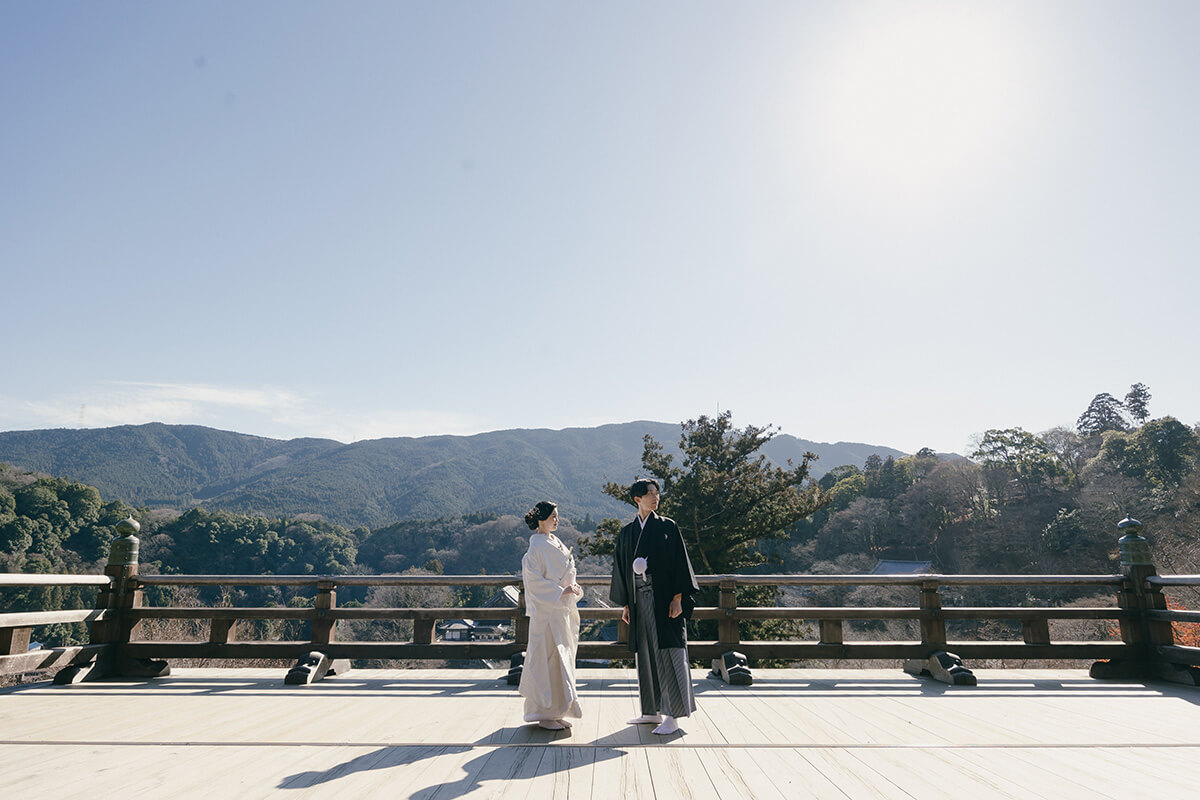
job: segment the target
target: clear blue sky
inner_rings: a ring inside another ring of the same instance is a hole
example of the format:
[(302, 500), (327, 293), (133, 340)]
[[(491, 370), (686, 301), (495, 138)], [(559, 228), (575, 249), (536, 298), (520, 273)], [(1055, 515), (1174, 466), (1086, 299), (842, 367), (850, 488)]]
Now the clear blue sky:
[(1149, 384), (1152, 413), (1200, 422), (1196, 249), (1200, 201), (1200, 2), (1055, 2), (287, 2), (8, 2), (0, 12), (0, 307), (8, 345), (0, 388), (0, 430), (163, 422), (201, 424), (273, 437), (326, 436), (336, 440), (685, 418), (731, 408), (736, 423), (775, 424), (795, 436), (964, 452), (972, 435), (993, 427), (1071, 425), (1095, 393)]

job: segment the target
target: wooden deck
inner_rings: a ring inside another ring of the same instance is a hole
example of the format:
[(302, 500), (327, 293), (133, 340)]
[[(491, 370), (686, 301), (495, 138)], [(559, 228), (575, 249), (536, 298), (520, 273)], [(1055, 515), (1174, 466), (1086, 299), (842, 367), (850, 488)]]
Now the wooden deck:
[(9, 797), (422, 798), (492, 797), (531, 798), (923, 798), (1154, 798), (1195, 796), (1200, 778), (1200, 690), (1163, 683), (1099, 682), (1076, 670), (977, 670), (977, 687), (950, 687), (892, 670), (760, 670), (751, 688), (728, 687), (695, 671), (699, 712), (684, 722), (684, 733), (662, 738), (624, 721), (637, 713), (635, 677), (628, 670), (581, 670), (579, 677), (585, 716), (570, 732), (549, 732), (521, 723), (521, 699), (497, 672), (441, 670), (358, 671), (311, 686), (286, 687), (282, 670), (179, 669), (170, 677), (147, 682), (110, 681), (61, 687), (37, 684), (0, 690), (0, 783)]

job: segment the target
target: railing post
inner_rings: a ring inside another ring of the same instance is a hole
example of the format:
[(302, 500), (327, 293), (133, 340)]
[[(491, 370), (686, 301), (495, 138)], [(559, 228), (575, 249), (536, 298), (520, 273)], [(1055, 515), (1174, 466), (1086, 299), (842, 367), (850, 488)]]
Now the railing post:
[(1049, 622), (1046, 618), (1025, 618), (1021, 620), (1022, 624), (1023, 639), (1024, 643), (1034, 645), (1050, 645)]
[(835, 644), (839, 645), (844, 644), (843, 621), (834, 619), (823, 619), (819, 621), (819, 641), (823, 644)]
[(731, 685), (751, 685), (754, 680), (745, 655), (734, 649), (740, 640), (740, 631), (737, 613), (737, 581), (733, 578), (726, 578), (719, 581), (718, 607), (724, 614), (718, 618), (718, 642), (720, 646), (729, 648), (719, 657), (713, 659), (710, 677), (718, 678)]
[(12, 628), (0, 628), (0, 655), (16, 655), (28, 652), (32, 631), (32, 627), (14, 627)]
[(315, 645), (329, 644), (334, 640), (336, 620), (327, 613), (336, 607), (336, 599), (335, 582), (331, 580), (320, 580), (317, 585), (317, 592), (314, 604), (317, 617), (312, 621), (311, 632), (311, 642)]
[(734, 646), (738, 644), (740, 635), (738, 620), (736, 616), (737, 604), (736, 580), (729, 579), (719, 581), (719, 591), (718, 608), (722, 610), (723, 616), (719, 618), (718, 627), (718, 641), (723, 645)]
[(514, 620), (514, 641), (521, 646), (522, 651), (528, 643), (529, 627), (529, 619), (526, 608), (525, 593), (523, 588), (523, 584), (517, 585), (518, 591), (518, 595), (517, 614)]
[(1166, 599), (1161, 589), (1147, 583), (1147, 579), (1157, 574), (1151, 555), (1148, 542), (1141, 534), (1142, 524), (1137, 520), (1127, 516), (1116, 527), (1125, 534), (1118, 540), (1123, 580), (1117, 599), (1119, 607), (1133, 612), (1133, 618), (1120, 620), (1121, 637), (1130, 654), (1123, 658), (1097, 662), (1092, 665), (1090, 675), (1095, 678), (1156, 677), (1192, 685), (1200, 681), (1200, 671), (1185, 665), (1172, 664), (1161, 657), (1159, 648), (1175, 643), (1170, 621), (1149, 619), (1146, 612), (1167, 609)]
[(119, 646), (131, 641), (134, 628), (139, 624), (137, 620), (129, 620), (123, 612), (130, 609), (141, 607), (143, 603), (143, 593), (137, 585), (139, 546), (139, 540), (135, 534), (140, 531), (140, 524), (131, 517), (114, 526), (118, 536), (112, 542), (108, 564), (105, 571), (114, 581), (114, 605), (118, 610), (115, 634), (111, 640)]
[(941, 615), (942, 605), (938, 589), (939, 585), (936, 580), (926, 580), (921, 583), (920, 587), (919, 608), (930, 613), (921, 618), (920, 625), (922, 644), (937, 645), (943, 650), (947, 642), (945, 622)]
[(115, 525), (117, 536), (111, 541), (109, 556), (104, 572), (112, 581), (111, 585), (98, 593), (96, 607), (116, 612), (110, 619), (90, 624), (90, 639), (92, 644), (119, 644), (127, 641), (133, 627), (125, 628), (119, 613), (121, 609), (140, 605), (141, 593), (126, 599), (126, 594), (130, 580), (138, 574), (138, 559), (139, 541), (135, 534), (140, 531), (140, 524), (131, 517)]
[[(310, 684), (329, 676), (344, 675), (350, 671), (351, 665), (349, 659), (333, 659), (319, 648), (334, 641), (336, 621), (329, 612), (336, 607), (336, 581), (331, 579), (319, 579), (317, 583), (317, 593), (314, 600), (315, 617), (312, 621), (310, 638), (313, 649), (290, 668), (284, 679), (285, 685), (301, 685)], [(212, 636), (228, 635), (228, 628), (222, 629), (218, 627), (218, 620), (213, 620)]]
[(123, 651), (123, 646), (129, 642), (137, 622), (122, 612), (142, 606), (142, 592), (137, 587), (139, 540), (136, 535), (140, 530), (140, 524), (130, 516), (115, 525), (117, 536), (112, 540), (105, 574), (113, 580), (110, 587), (98, 593), (96, 606), (113, 612), (113, 618), (90, 624), (90, 643), (111, 645), (109, 653), (101, 656), (91, 665), (71, 666), (59, 671), (53, 679), (56, 684), (75, 683), (111, 675), (130, 677), (158, 677), (169, 675), (170, 669), (165, 661), (148, 659), (130, 659)]
[(902, 669), (911, 674), (928, 676), (952, 685), (977, 685), (977, 679), (957, 655), (946, 651), (947, 637), (944, 618), (941, 613), (942, 607), (938, 580), (922, 580), (920, 584), (919, 608), (927, 613), (922, 615), (920, 622), (922, 644), (933, 648), (925, 658), (906, 659)]
[(616, 641), (617, 643), (626, 644), (629, 642), (629, 624), (619, 617), (617, 618), (617, 630)]
[(514, 618), (513, 629), (514, 641), (519, 649), (510, 656), (510, 668), (506, 677), (507, 685), (519, 685), (523, 669), (526, 648), (528, 643), (529, 621), (526, 611), (525, 594), (522, 582), (516, 585), (518, 593), (516, 612)]
[(210, 622), (210, 627), (209, 644), (226, 644), (234, 640), (235, 628), (237, 620), (232, 618), (228, 619), (212, 619)]
[(435, 637), (435, 626), (436, 620), (430, 619), (415, 618), (413, 623), (414, 627), (413, 640), (413, 644), (419, 644), (430, 645), (434, 643)]

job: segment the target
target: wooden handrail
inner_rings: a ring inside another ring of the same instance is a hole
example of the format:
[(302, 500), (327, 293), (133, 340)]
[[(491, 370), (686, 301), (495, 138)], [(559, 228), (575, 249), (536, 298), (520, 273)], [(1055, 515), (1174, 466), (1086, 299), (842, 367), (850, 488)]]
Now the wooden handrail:
[[(911, 607), (802, 607), (736, 607), (730, 615), (723, 609), (712, 607), (697, 607), (693, 616), (698, 619), (713, 619), (731, 616), (739, 620), (790, 619), (799, 620), (927, 619), (932, 618), (981, 620), (994, 619), (1131, 619), (1134, 615), (1129, 610), (1112, 607), (944, 607), (936, 611)], [(457, 619), (514, 619), (524, 613), (515, 608), (461, 607), (367, 607), (337, 608), (322, 612), (313, 608), (271, 607), (156, 607), (144, 606), (123, 612), (131, 620), (157, 619), (290, 619), (311, 620), (316, 618), (381, 620), (410, 619), (434, 620)], [(579, 612), (582, 619), (618, 619), (622, 612), (621, 608), (581, 607)], [(40, 612), (44, 614), (76, 615), (54, 621), (80, 621), (102, 619), (95, 610), (72, 612)], [(1151, 612), (1156, 618), (1200, 621), (1200, 612)], [(4, 625), (5, 615), (0, 615), (0, 626)]]
[(335, 580), (337, 576), (293, 575), (210, 575), (206, 574), (184, 575), (153, 575), (139, 574), (130, 579), (132, 584), (139, 587), (150, 586), (168, 586), (181, 585), (210, 586), (309, 586), (316, 587), (322, 580)]
[[(718, 586), (724, 582), (731, 582), (736, 586), (833, 586), (842, 585), (921, 586), (933, 583), (939, 586), (1119, 586), (1125, 578), (1119, 575), (957, 575), (935, 574), (895, 575), (858, 574), (840, 575), (730, 575), (697, 575), (699, 586)], [(209, 575), (141, 575), (132, 578), (137, 586), (195, 585), (200, 586), (317, 586), (324, 581), (340, 587), (359, 586), (496, 586), (521, 584), (521, 575)], [(584, 575), (577, 578), (581, 585), (607, 585), (612, 577), (608, 575)]]
[(0, 587), (40, 587), (63, 586), (89, 586), (108, 587), (112, 585), (113, 581), (111, 577), (106, 575), (48, 574), (26, 573), (0, 573)]
[(84, 622), (94, 622), (112, 619), (116, 616), (115, 611), (108, 609), (81, 609), (73, 610), (18, 612), (0, 613), (0, 628), (34, 627), (42, 625)]
[(1177, 622), (1200, 623), (1200, 611), (1195, 611), (1168, 609), (1166, 610), (1150, 610), (1146, 612), (1146, 616), (1151, 619)]
[[(320, 618), (333, 619), (413, 620), (468, 619), (513, 619), (522, 613), (516, 608), (462, 608), (454, 607), (432, 608), (364, 607), (328, 609), (279, 607), (154, 607), (144, 606), (126, 611), (126, 619), (138, 620), (151, 619), (233, 619), (238, 620), (261, 619), (290, 619), (311, 620)], [(619, 616), (621, 609), (601, 609)]]
[[(751, 575), (732, 574), (696, 576), (700, 586), (711, 586), (730, 581), (739, 586), (821, 586), (844, 585), (915, 586), (934, 583), (940, 586), (1036, 586), (1047, 585), (1070, 586), (1119, 586), (1123, 579), (1121, 575), (978, 575), (916, 574), (894, 575), (860, 574), (818, 575), (797, 574), (791, 575)], [(610, 579), (605, 576), (604, 583)]]
[(1167, 586), (1200, 586), (1200, 575), (1176, 575), (1172, 576), (1156, 575), (1146, 577), (1146, 583), (1152, 586), (1162, 587)]

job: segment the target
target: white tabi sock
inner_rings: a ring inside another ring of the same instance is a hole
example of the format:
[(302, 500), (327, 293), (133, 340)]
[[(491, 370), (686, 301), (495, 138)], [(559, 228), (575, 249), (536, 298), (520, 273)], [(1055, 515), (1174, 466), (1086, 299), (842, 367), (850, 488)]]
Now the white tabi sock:
[(677, 720), (673, 717), (668, 715), (664, 715), (662, 723), (652, 731), (654, 734), (665, 735), (674, 733), (680, 730)]
[(635, 725), (638, 724), (659, 724), (663, 722), (663, 716), (659, 714), (653, 714), (649, 715), (644, 715), (628, 720), (627, 724)]

